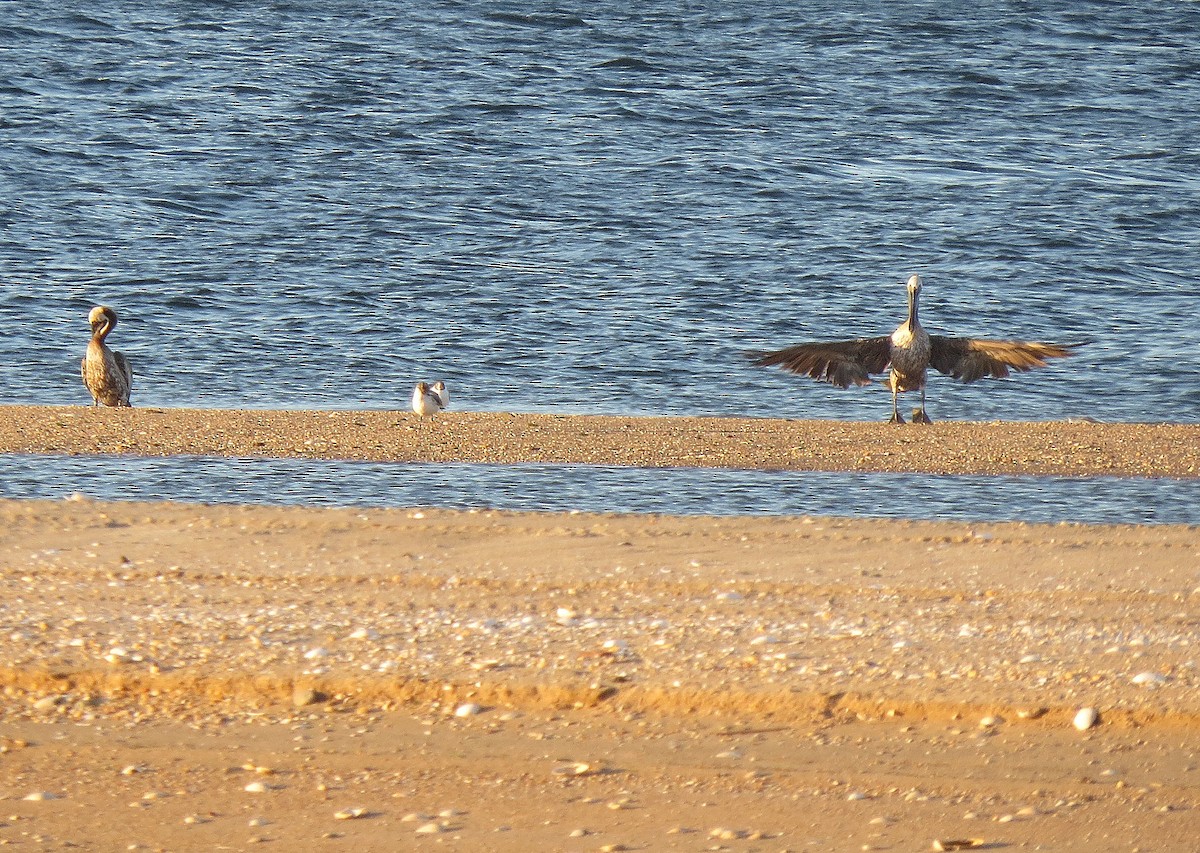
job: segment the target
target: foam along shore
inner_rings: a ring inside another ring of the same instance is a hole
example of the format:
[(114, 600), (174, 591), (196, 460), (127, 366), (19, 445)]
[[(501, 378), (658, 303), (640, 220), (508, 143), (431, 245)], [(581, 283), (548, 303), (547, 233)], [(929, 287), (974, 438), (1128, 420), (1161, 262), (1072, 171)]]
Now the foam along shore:
[[(1097, 831), (1105, 849), (1189, 849), (1200, 804), (1196, 744), (1200, 729), (1200, 674), (1194, 666), (1197, 528), (864, 521), (826, 518), (723, 518), (578, 514), (242, 507), (71, 501), (0, 501), (0, 754), (1, 840), (96, 849), (240, 849), (273, 841), (290, 850), (390, 849), (441, 836), (457, 849), (795, 849), (928, 849), (936, 839), (979, 838), (992, 847), (1071, 849)], [(1084, 707), (1097, 712), (1084, 732), (1072, 723)]]
[(188, 455), (416, 462), (589, 464), (649, 467), (702, 467), (786, 470), (1088, 476), (1200, 477), (1200, 424), (1129, 424), (1054, 422), (949, 422), (901, 426), (882, 423), (699, 417), (655, 417), (447, 412), (425, 418), (401, 411), (315, 411), (5, 406), (0, 412), (0, 453)]

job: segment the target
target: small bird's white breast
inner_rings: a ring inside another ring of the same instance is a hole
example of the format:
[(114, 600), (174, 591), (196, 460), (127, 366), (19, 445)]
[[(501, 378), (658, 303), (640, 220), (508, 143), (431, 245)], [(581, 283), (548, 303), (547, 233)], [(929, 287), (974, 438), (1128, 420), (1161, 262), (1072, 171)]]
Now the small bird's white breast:
[(415, 386), (412, 398), (412, 410), (422, 416), (432, 415), (441, 410), (442, 406), (438, 395), (423, 382)]

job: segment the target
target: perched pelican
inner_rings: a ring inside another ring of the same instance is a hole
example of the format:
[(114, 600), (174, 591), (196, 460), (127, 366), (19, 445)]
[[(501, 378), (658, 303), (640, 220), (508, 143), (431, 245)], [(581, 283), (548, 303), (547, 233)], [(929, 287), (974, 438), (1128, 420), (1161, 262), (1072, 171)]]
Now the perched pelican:
[(426, 382), (418, 382), (415, 387), (412, 398), (412, 410), (422, 416), (435, 414), (443, 408), (438, 394), (430, 388)]
[(987, 376), (995, 378), (1008, 376), (1010, 368), (1021, 372), (1045, 365), (1048, 358), (1070, 356), (1075, 346), (1029, 342), (947, 337), (929, 334), (918, 322), (918, 299), (921, 288), (921, 277), (913, 274), (908, 280), (908, 317), (890, 336), (826, 342), (803, 343), (773, 352), (757, 352), (748, 354), (756, 366), (780, 366), (786, 370), (845, 388), (852, 384), (862, 386), (872, 383), (869, 374), (881, 373), (891, 364), (888, 382), (893, 398), (892, 423), (905, 423), (898, 409), (897, 394), (918, 389), (921, 393), (921, 405), (913, 414), (913, 422), (930, 423), (925, 407), (926, 370), (930, 367), (968, 383)]
[(432, 385), (431, 389), (438, 399), (440, 405), (443, 409), (448, 408), (450, 397), (444, 381), (439, 380)]
[(129, 407), (132, 382), (132, 372), (128, 361), (122, 353), (111, 350), (104, 341), (117, 325), (117, 314), (112, 308), (105, 306), (96, 306), (89, 312), (89, 321), (92, 331), (92, 338), (88, 345), (86, 357), (81, 360), (81, 372), (83, 383), (90, 393), (96, 406)]

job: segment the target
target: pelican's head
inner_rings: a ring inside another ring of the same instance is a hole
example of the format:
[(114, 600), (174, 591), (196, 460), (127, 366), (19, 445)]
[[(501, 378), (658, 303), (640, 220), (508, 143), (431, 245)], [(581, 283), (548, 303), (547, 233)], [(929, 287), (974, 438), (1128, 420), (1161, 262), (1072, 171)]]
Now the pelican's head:
[(89, 324), (93, 332), (105, 326), (111, 331), (117, 325), (117, 314), (113, 309), (107, 306), (96, 306), (89, 312)]
[(921, 279), (919, 275), (913, 274), (907, 279), (907, 289), (910, 297), (915, 297), (920, 293), (921, 287)]

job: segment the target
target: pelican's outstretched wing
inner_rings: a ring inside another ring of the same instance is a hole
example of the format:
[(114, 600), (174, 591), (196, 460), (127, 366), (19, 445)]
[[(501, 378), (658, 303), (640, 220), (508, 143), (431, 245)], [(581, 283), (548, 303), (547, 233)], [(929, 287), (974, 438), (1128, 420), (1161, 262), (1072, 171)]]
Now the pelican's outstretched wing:
[(1001, 378), (1009, 375), (1010, 369), (1022, 372), (1046, 365), (1048, 359), (1073, 355), (1074, 346), (1029, 342), (946, 337), (934, 335), (931, 339), (930, 365), (940, 372), (965, 382), (971, 382), (984, 377)]
[(890, 360), (890, 336), (842, 341), (804, 343), (773, 352), (755, 352), (747, 354), (756, 366), (779, 366), (786, 370), (845, 388), (851, 385), (866, 385), (871, 383), (870, 374), (883, 372)]

